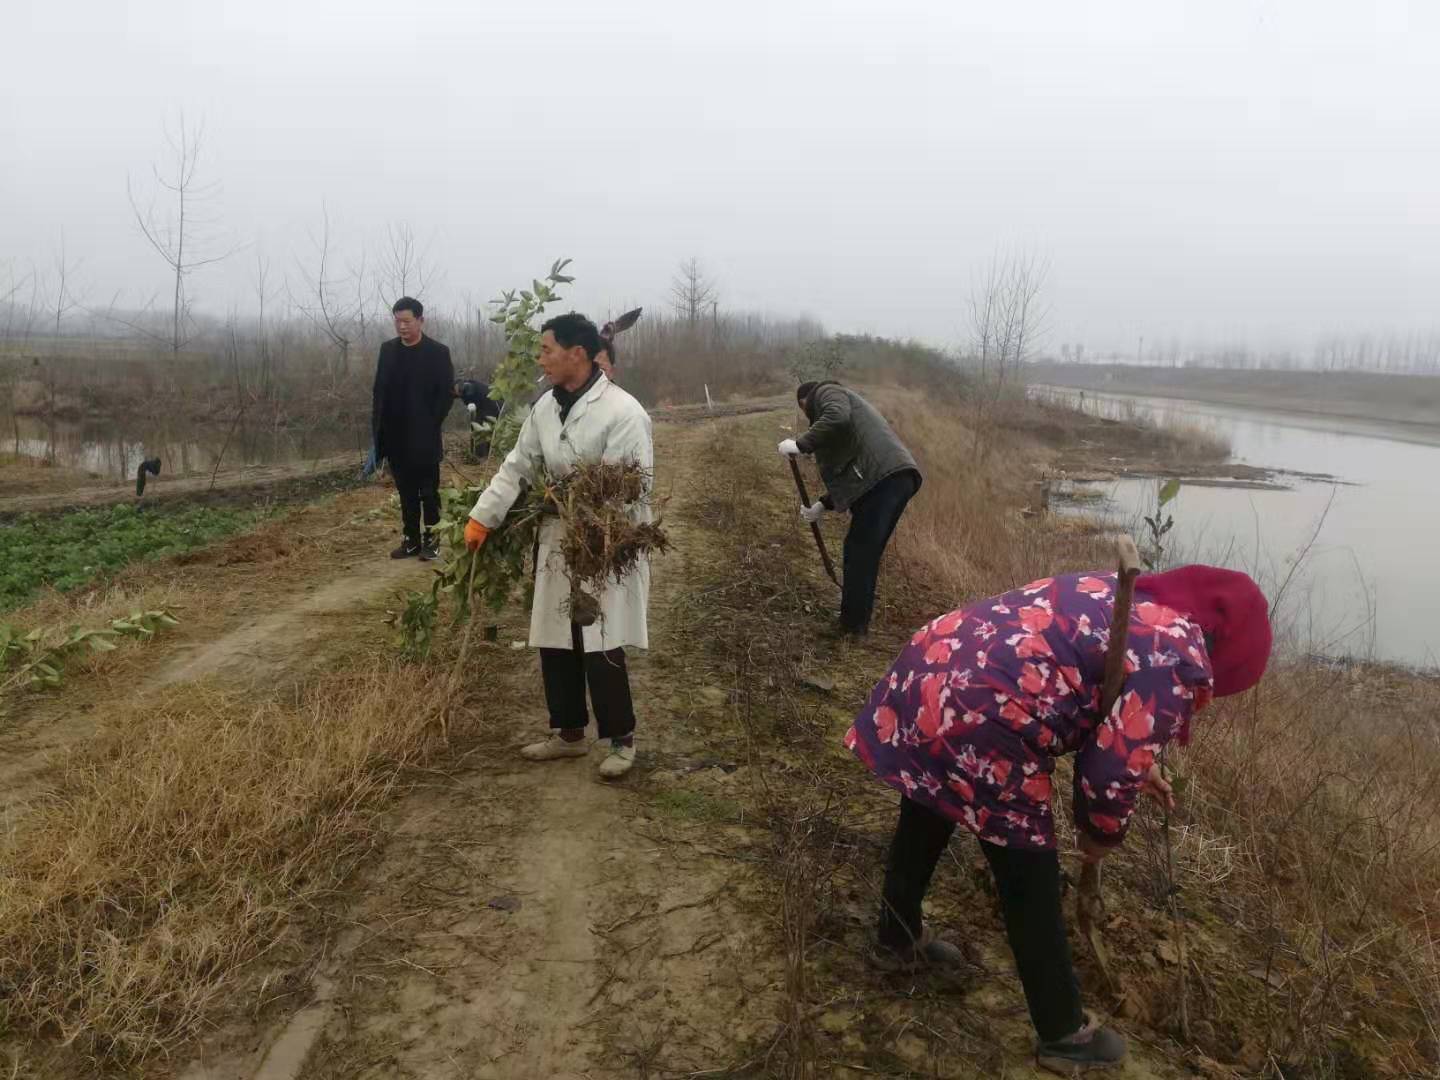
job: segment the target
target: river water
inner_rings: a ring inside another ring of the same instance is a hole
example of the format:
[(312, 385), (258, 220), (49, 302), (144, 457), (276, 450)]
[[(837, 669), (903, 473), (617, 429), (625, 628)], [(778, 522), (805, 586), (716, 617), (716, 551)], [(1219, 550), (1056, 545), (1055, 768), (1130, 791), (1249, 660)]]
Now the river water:
[(219, 460), (225, 469), (303, 461), (354, 451), (358, 464), (369, 444), (368, 416), (350, 424), (338, 422), (301, 431), (254, 423), (204, 425), (178, 423), (157, 431), (152, 424), (108, 420), (92, 422), (51, 421), (30, 417), (7, 417), (0, 429), (0, 452), (15, 453), (88, 472), (105, 479), (133, 479), (140, 461), (159, 456), (165, 475), (209, 473)]
[[(1297, 646), (1316, 655), (1369, 658), (1425, 668), (1440, 667), (1440, 457), (1440, 426), (1432, 428), (1153, 398), (1086, 392), (1085, 411), (1120, 420), (1136, 416), (1164, 425), (1178, 423), (1209, 429), (1229, 440), (1233, 460), (1261, 467), (1333, 476), (1336, 482), (1277, 477), (1288, 490), (1274, 491), (1184, 485), (1165, 511), (1176, 519), (1169, 546), (1180, 561), (1206, 561), (1252, 572), (1273, 599), (1284, 588), (1278, 627)], [(1153, 512), (1158, 485), (1156, 480), (1124, 480), (1100, 484), (1113, 517), (1141, 535), (1140, 515)], [(1045, 393), (1078, 405), (1080, 392), (1046, 387)]]

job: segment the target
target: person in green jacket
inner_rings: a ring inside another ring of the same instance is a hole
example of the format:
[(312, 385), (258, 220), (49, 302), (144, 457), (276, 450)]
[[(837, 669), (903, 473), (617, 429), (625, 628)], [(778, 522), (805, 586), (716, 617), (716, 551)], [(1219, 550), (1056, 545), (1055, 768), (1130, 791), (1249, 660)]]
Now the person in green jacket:
[(844, 544), (842, 598), (839, 622), (840, 632), (859, 636), (868, 632), (873, 611), (880, 564), (883, 553), (909, 500), (918, 492), (923, 478), (913, 457), (878, 410), (857, 393), (834, 381), (804, 382), (797, 388), (797, 401), (812, 426), (797, 438), (782, 441), (778, 448), (782, 456), (813, 454), (827, 491), (816, 503), (799, 511), (803, 521), (815, 524), (826, 511), (851, 513), (851, 522)]

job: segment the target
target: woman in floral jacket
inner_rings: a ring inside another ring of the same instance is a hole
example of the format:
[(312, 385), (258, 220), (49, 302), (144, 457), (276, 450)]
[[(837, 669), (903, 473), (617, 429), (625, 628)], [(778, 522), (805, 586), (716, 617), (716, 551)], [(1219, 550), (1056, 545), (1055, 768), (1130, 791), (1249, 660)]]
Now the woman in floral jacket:
[(977, 835), (995, 877), (1010, 941), (1037, 1035), (1040, 1064), (1063, 1071), (1113, 1064), (1124, 1058), (1125, 1041), (1084, 1013), (1066, 939), (1052, 806), (1052, 773), (1058, 756), (1075, 753), (1073, 808), (1083, 858), (1096, 862), (1122, 840), (1141, 791), (1172, 800), (1155, 758), (1172, 737), (1187, 742), (1191, 718), (1215, 696), (1241, 692), (1259, 681), (1270, 655), (1271, 635), (1266, 599), (1249, 576), (1220, 568), (1191, 566), (1138, 578), (1130, 622), (1125, 683), (1108, 717), (1098, 715), (1117, 575), (1096, 572), (1048, 578), (940, 617), (916, 633), (871, 695), (844, 742), (879, 779), (902, 793), (901, 813), (889, 854), (879, 932), (882, 958), (902, 963), (954, 966), (960, 951), (923, 931), (920, 902), (957, 823)]

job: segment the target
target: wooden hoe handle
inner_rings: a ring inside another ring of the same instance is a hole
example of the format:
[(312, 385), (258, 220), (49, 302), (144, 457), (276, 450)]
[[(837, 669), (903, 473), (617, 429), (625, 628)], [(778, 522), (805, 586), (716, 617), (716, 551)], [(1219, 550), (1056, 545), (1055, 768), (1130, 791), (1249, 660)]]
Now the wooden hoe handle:
[(1125, 535), (1117, 540), (1117, 551), (1119, 564), (1114, 608), (1105, 663), (1100, 709), (1101, 718), (1108, 716), (1121, 692), (1125, 677), (1125, 661), (1128, 644), (1128, 629), (1133, 599), (1135, 580), (1143, 570), (1134, 540)]

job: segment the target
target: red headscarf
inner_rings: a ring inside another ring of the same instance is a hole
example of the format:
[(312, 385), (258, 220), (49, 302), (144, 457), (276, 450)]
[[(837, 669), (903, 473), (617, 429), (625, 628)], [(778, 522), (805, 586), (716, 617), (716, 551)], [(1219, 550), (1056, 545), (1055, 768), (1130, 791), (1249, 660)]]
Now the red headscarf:
[(1267, 601), (1257, 584), (1245, 573), (1203, 565), (1192, 565), (1161, 573), (1140, 575), (1135, 582), (1136, 592), (1188, 616), (1213, 638), (1210, 654), (1214, 678), (1214, 694), (1218, 697), (1242, 692), (1257, 684), (1265, 671), (1272, 648), (1272, 634)]

